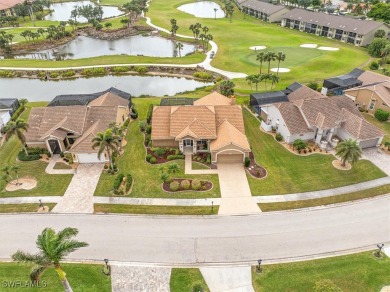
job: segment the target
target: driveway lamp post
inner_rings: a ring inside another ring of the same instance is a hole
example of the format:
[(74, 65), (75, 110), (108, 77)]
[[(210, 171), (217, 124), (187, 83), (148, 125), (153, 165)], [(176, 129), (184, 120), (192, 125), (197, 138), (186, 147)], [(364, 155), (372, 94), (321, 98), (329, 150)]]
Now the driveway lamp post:
[(217, 8), (214, 8), (215, 16), (215, 21), (216, 19), (216, 14), (218, 10)]
[(377, 248), (378, 248), (377, 252), (375, 253), (376, 257), (379, 257), (377, 258), (381, 257), (382, 250), (384, 246), (383, 242), (382, 244), (377, 244)]
[(212, 202), (212, 205), (211, 208), (212, 206), (211, 210), (213, 214), (213, 200)]
[(103, 273), (108, 276), (111, 274), (111, 269), (109, 265), (108, 264), (109, 259), (108, 261), (108, 259), (104, 259), (105, 265), (103, 268)]
[(262, 259), (258, 259), (258, 265), (256, 267), (256, 271), (257, 273), (261, 273), (262, 272), (261, 263), (262, 263)]

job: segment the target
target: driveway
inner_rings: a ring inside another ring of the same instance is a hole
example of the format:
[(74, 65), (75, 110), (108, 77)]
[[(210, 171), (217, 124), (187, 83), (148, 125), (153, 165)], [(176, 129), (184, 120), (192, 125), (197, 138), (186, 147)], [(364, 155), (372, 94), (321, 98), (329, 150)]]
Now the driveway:
[(369, 160), (373, 163), (379, 168), (383, 171), (389, 176), (390, 174), (390, 156), (384, 153), (383, 152), (383, 151), (378, 148), (371, 148), (363, 150), (363, 157), (361, 158)]
[(244, 167), (242, 163), (218, 163), (218, 175), (221, 191), (221, 202), (218, 214), (224, 215), (241, 214), (249, 214), (260, 213), (261, 211), (255, 201), (251, 194)]
[(98, 182), (104, 166), (105, 165), (100, 163), (98, 164), (80, 164), (77, 169), (77, 171), (73, 177), (61, 201), (53, 208), (52, 212), (57, 213), (93, 213), (93, 196)]

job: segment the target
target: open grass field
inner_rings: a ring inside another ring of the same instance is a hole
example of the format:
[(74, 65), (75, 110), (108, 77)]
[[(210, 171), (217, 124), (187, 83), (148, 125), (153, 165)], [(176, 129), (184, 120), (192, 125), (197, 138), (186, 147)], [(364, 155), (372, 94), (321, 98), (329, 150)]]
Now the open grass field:
[(320, 290), (323, 291), (356, 291), (375, 292), (380, 291), (383, 286), (390, 284), (390, 259), (386, 257), (379, 259), (375, 258), (371, 252), (367, 252), (357, 254), (324, 259), (300, 262), (284, 264), (268, 265), (263, 265), (263, 272), (259, 274), (255, 272), (255, 267), (252, 268), (252, 280), (255, 292), (275, 291), (304, 292), (315, 291), (314, 287), (319, 280), (329, 280), (342, 290)]
[[(170, 286), (171, 292), (185, 292), (200, 291), (209, 292), (208, 288), (199, 269), (193, 268), (173, 268), (171, 274)], [(195, 286), (200, 287), (204, 290), (198, 290), (194, 289)]]
[[(154, 165), (148, 164), (145, 160), (146, 151), (143, 145), (144, 138), (143, 134), (139, 131), (138, 122), (145, 119), (147, 110), (149, 104), (159, 104), (159, 98), (136, 98), (131, 101), (133, 101), (139, 114), (138, 120), (130, 123), (126, 137), (128, 143), (125, 147), (125, 152), (118, 160), (117, 164), (120, 172), (125, 174), (130, 173), (134, 179), (134, 185), (130, 197), (147, 197), (170, 198), (201, 198), (220, 197), (220, 189), (217, 175), (204, 175), (196, 177), (202, 180), (210, 180), (214, 185), (212, 190), (205, 192), (194, 192), (190, 191), (174, 193), (167, 193), (162, 190), (162, 182), (160, 178), (161, 173), (159, 169), (159, 165)], [(104, 173), (101, 176), (95, 192), (96, 196), (109, 196), (112, 189), (114, 180), (116, 176)], [(194, 178), (197, 176), (184, 174), (184, 160), (179, 160), (170, 163), (177, 163), (180, 167), (179, 172), (171, 176), (179, 178)], [(168, 162), (165, 166), (169, 164)]]
[(314, 154), (304, 157), (299, 156), (291, 153), (278, 143), (275, 140), (272, 136), (263, 132), (259, 129), (260, 123), (250, 112), (244, 109), (245, 130), (257, 162), (267, 170), (268, 174), (266, 178), (259, 180), (247, 175), (250, 186), (253, 195), (266, 195), (291, 193), (312, 191), (333, 188), (384, 177), (385, 175), (382, 171), (369, 161), (365, 160), (361, 160), (349, 171), (344, 171), (338, 170), (332, 166), (331, 162), (335, 159), (333, 155)]
[[(5, 142), (0, 148), (0, 169), (6, 165), (16, 165), (20, 167), (19, 172), (19, 177), (27, 176), (36, 178), (38, 182), (37, 187), (31, 190), (21, 190), (12, 192), (8, 192), (4, 189), (6, 184), (4, 180), (0, 180), (0, 197), (35, 196), (47, 195), (56, 196), (63, 195), (73, 175), (49, 175), (45, 173), (45, 168), (47, 167), (47, 163), (42, 161), (37, 161), (21, 162), (17, 161), (17, 154), (22, 148), (20, 142), (13, 136), (9, 141)], [(27, 104), (26, 110), (22, 114), (20, 118), (27, 120), (31, 109), (31, 107), (40, 106), (44, 106), (48, 103), (40, 102)]]
[[(213, 211), (211, 210), (211, 206), (190, 206), (186, 207), (178, 206), (163, 206), (141, 205), (131, 205), (109, 204), (94, 204), (94, 209), (95, 213), (109, 213), (132, 214), (140, 214), (163, 215), (218, 215), (219, 206), (214, 206)], [(1, 212), (1, 205), (0, 206), (0, 214)]]
[[(30, 288), (24, 284), (30, 281), (29, 277), (32, 267), (32, 265), (20, 263), (0, 263), (0, 269), (1, 291), (11, 291), (15, 292), (30, 291), (63, 291), (63, 287), (57, 273), (53, 268), (48, 269), (44, 274), (41, 280), (41, 287)], [(61, 265), (66, 274), (66, 275), (71, 286), (75, 292), (94, 292), (96, 291), (107, 292), (111, 291), (111, 277), (104, 275), (102, 271), (103, 267), (102, 265), (81, 264), (63, 264)], [(9, 287), (11, 285), (17, 285), (19, 280), (20, 286)], [(17, 249), (15, 246), (15, 253)]]

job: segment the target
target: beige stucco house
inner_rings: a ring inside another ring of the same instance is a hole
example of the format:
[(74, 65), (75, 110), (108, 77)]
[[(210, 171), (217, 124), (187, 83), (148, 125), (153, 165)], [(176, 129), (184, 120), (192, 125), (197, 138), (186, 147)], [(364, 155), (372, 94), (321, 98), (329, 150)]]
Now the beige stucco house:
[(25, 2), (25, 0), (2, 0), (0, 3), (0, 17), (12, 16), (16, 16), (16, 15), (13, 8), (17, 5)]
[(210, 94), (194, 102), (194, 105), (184, 106), (158, 106), (154, 107), (152, 119), (152, 127), (151, 138), (153, 147), (178, 147), (184, 154), (194, 154), (204, 152), (210, 152), (212, 162), (243, 162), (245, 158), (249, 156), (250, 150), (249, 143), (245, 134), (244, 123), (241, 106), (232, 104), (228, 98), (216, 92)]
[(121, 126), (129, 116), (130, 110), (129, 105), (130, 101), (111, 92), (107, 92), (102, 95), (90, 101), (85, 105), (55, 106), (42, 107), (32, 108), (28, 122), (29, 128), (26, 134), (26, 140), (28, 147), (37, 147), (46, 148), (53, 154), (58, 154), (61, 152), (70, 152), (73, 156), (75, 162), (84, 163), (97, 163), (107, 161), (108, 158), (101, 154), (100, 160), (97, 154), (98, 150), (92, 148), (92, 140), (98, 132), (104, 132), (112, 121)]

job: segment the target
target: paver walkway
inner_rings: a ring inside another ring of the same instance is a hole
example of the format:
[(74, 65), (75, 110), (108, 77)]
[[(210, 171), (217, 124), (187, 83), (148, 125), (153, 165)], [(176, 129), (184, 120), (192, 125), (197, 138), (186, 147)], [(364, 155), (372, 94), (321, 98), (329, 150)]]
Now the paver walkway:
[(218, 214), (222, 215), (241, 214), (247, 214), (260, 213), (261, 211), (251, 194), (244, 167), (242, 163), (218, 163), (218, 175), (221, 192), (221, 202)]
[(163, 292), (170, 292), (170, 286), (171, 268), (163, 267), (144, 267), (124, 265), (111, 265), (111, 284), (113, 292), (150, 292), (154, 291)]
[(223, 266), (225, 267), (205, 267), (199, 268), (211, 292), (220, 292), (224, 291), (235, 292), (255, 292), (252, 285), (251, 266), (239, 266), (229, 267)]
[(388, 175), (390, 175), (390, 156), (386, 154), (380, 149), (375, 147), (376, 148), (371, 148), (363, 150), (363, 159), (366, 159), (370, 161), (383, 171)]
[(48, 165), (45, 170), (46, 173), (51, 174), (74, 174), (76, 170), (72, 169), (54, 169), (54, 167), (57, 162), (57, 161), (61, 159), (60, 155), (53, 155)]
[(188, 154), (186, 155), (185, 156), (185, 174), (218, 174), (218, 170), (216, 169), (209, 169), (193, 170), (192, 167), (192, 155)]
[(93, 213), (94, 210), (93, 205), (93, 195), (100, 177), (104, 164), (100, 163), (98, 164), (80, 164), (69, 185), (61, 201), (53, 208), (52, 212), (57, 213)]

